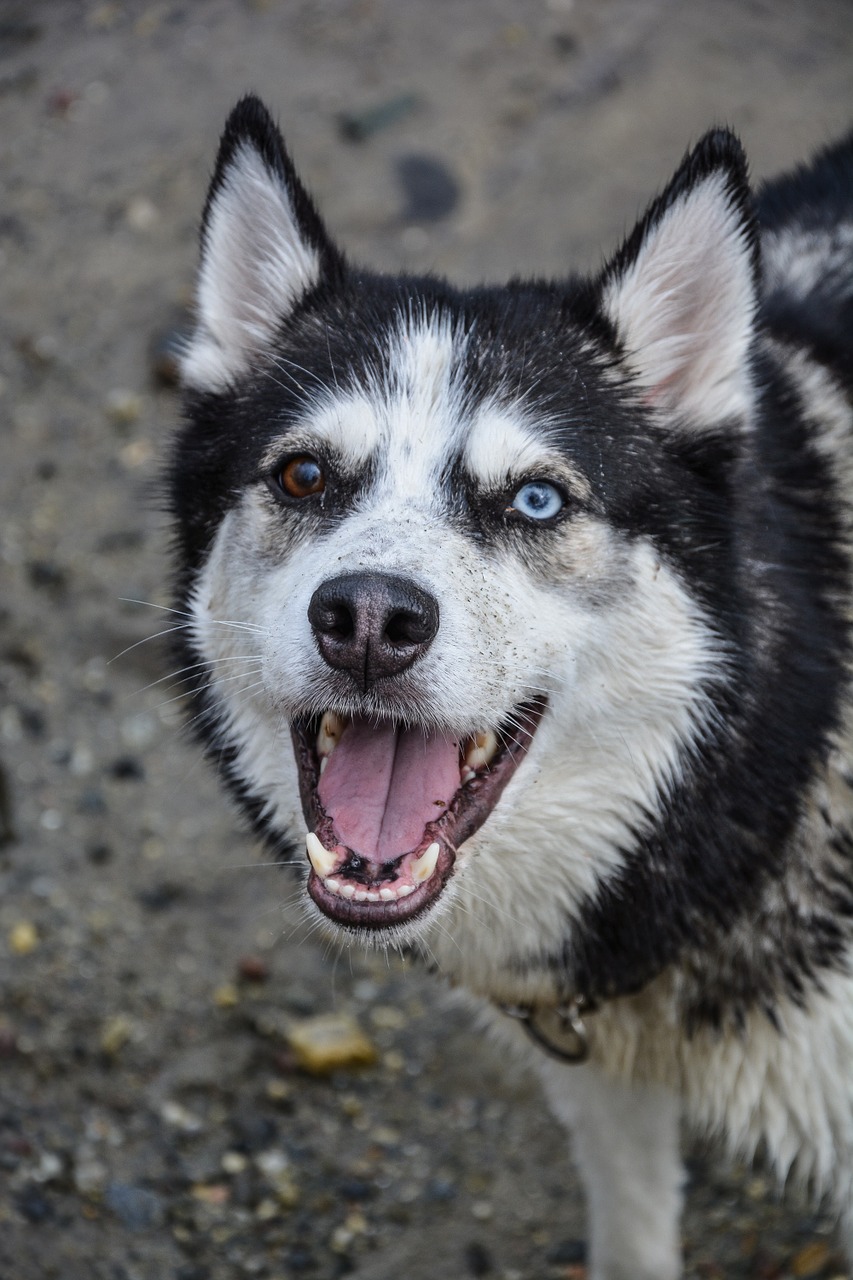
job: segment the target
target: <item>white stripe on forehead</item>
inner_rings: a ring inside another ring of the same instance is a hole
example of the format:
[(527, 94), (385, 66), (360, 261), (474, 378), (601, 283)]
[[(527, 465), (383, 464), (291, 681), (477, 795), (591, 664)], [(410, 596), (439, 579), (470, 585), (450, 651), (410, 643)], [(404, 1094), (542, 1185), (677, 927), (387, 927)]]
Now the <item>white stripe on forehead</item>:
[(397, 485), (403, 475), (421, 483), (436, 473), (455, 452), (462, 428), (463, 394), (453, 375), (457, 357), (464, 346), (464, 336), (454, 335), (449, 323), (439, 318), (404, 318), (390, 341), (385, 369), (364, 388), (332, 396), (305, 424), (308, 434), (326, 446), (347, 468), (357, 472), (372, 459), (378, 459), (381, 468), (394, 476)]

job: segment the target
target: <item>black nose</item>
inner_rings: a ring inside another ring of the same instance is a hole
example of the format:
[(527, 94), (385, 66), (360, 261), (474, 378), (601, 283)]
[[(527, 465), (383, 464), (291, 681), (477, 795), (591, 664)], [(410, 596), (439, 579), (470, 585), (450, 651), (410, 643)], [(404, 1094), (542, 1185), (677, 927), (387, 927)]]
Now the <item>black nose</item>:
[(426, 650), (438, 631), (439, 609), (436, 600), (411, 581), (400, 577), (370, 572), (341, 575), (325, 582), (315, 591), (308, 608), (308, 616), (320, 653), (331, 668), (348, 672), (365, 693), (377, 680), (402, 673)]

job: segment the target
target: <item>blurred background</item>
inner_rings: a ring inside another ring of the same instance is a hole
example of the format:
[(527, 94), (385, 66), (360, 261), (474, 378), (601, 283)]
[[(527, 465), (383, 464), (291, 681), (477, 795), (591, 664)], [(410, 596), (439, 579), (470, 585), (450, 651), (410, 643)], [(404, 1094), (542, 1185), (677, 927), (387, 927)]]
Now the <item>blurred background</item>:
[[(791, 165), (853, 124), (853, 5), (840, 0), (165, 0), (0, 0), (0, 1224), (1, 1280), (228, 1280), (239, 1278), (583, 1280), (583, 1209), (563, 1136), (544, 1112), (535, 1085), (499, 1058), (465, 1007), (436, 981), (394, 960), (335, 954), (302, 926), (291, 881), (246, 837), (180, 726), (179, 687), (155, 634), (169, 628), (168, 539), (157, 480), (178, 415), (173, 354), (191, 296), (197, 225), (222, 121), (239, 94), (254, 88), (272, 108), (334, 234), (353, 257), (380, 268), (434, 270), (468, 281), (596, 267), (706, 126), (728, 122), (743, 136), (756, 179)], [(781, 1209), (762, 1174), (719, 1167), (702, 1147), (689, 1157), (688, 1277), (843, 1277), (826, 1220), (795, 1201)]]

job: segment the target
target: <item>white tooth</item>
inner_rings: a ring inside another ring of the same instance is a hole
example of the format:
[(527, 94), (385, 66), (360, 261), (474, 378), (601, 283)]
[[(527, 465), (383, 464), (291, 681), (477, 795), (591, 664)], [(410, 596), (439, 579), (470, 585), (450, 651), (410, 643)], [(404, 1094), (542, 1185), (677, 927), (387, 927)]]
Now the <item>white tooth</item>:
[(436, 868), (440, 847), (438, 842), (433, 842), (418, 859), (413, 862), (411, 866), (412, 877), (416, 883), (423, 883), (432, 876)]
[(380, 894), (375, 891), (369, 891), (367, 894), (367, 900), (371, 902), (378, 902), (380, 899)]
[(315, 833), (309, 832), (306, 836), (306, 844), (308, 856), (315, 873), (322, 879), (326, 879), (334, 869), (338, 861), (337, 855), (325, 848)]
[(328, 763), (328, 756), (323, 756), (320, 760), (319, 771), (320, 777), (323, 773)]
[(340, 882), (332, 878), (329, 878), (324, 880), (325, 887), (334, 893), (338, 893), (340, 889)]
[[(466, 764), (461, 771), (461, 781), (464, 785), (477, 776), (476, 775), (475, 771)], [(322, 771), (322, 765), (321, 767), (321, 773)]]
[(402, 885), (397, 892), (397, 896), (400, 897), (407, 896), (414, 892), (416, 886), (410, 885)]
[(322, 718), (316, 742), (317, 755), (321, 758), (328, 757), (335, 748), (346, 725), (346, 721), (335, 712), (327, 711)]
[(340, 895), (347, 899), (352, 899), (356, 892), (355, 887), (351, 884), (345, 884), (341, 886)]
[(366, 901), (368, 897), (367, 891), (363, 890), (356, 890), (354, 894), (355, 901), (361, 902)]
[(474, 734), (470, 742), (464, 758), (464, 765), (475, 771), (488, 765), (497, 753), (499, 744), (495, 733), (489, 729)]
[(395, 891), (389, 888), (384, 888), (380, 890), (379, 897), (380, 895), (381, 900), (386, 901), (396, 900), (397, 895)]

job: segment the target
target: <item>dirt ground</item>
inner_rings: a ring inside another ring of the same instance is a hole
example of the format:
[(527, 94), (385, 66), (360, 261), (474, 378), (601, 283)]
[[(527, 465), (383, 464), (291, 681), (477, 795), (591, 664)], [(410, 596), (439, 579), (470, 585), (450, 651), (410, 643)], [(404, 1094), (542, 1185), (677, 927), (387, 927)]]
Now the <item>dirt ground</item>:
[[(596, 264), (704, 127), (723, 120), (741, 131), (757, 177), (791, 164), (853, 123), (853, 6), (843, 0), (232, 0), (0, 1), (0, 430), (0, 1280), (230, 1280), (235, 1277), (383, 1280), (582, 1280), (583, 1211), (565, 1140), (544, 1112), (535, 1085), (507, 1067), (439, 981), (373, 957), (333, 955), (301, 926), (285, 871), (264, 864), (180, 730), (179, 690), (154, 635), (168, 626), (167, 539), (156, 479), (178, 409), (168, 374), (168, 339), (190, 295), (197, 221), (223, 116), (242, 91), (256, 88), (279, 116), (301, 168), (349, 254), (382, 268), (432, 268), (468, 281)], [(797, 1201), (780, 1206), (762, 1174), (721, 1168), (701, 1150), (689, 1160), (688, 1277), (843, 1277), (825, 1219)], [(316, 1076), (297, 1068), (293, 1024), (332, 1011), (357, 1019), (377, 1054), (373, 1066)]]

